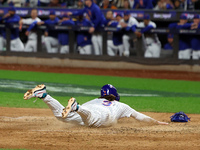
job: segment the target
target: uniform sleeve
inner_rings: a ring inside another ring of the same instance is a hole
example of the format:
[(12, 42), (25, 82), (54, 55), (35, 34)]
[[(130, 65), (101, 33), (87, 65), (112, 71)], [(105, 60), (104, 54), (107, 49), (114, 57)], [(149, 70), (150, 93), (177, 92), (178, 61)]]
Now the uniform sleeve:
[(137, 0), (135, 0), (133, 7), (134, 10), (139, 3), (139, 1)]
[(178, 23), (171, 23), (171, 25), (170, 23), (168, 27), (171, 29), (172, 29), (176, 28), (177, 24)]
[(37, 22), (38, 21), (36, 21), (32, 23), (27, 30), (27, 31), (31, 31), (35, 26), (36, 28)]
[[(146, 0), (146, 9), (152, 9), (153, 7), (152, 0)], [(143, 1), (144, 1), (145, 0), (143, 0)]]
[(74, 16), (77, 16), (82, 15), (86, 12), (85, 9), (83, 9), (78, 11), (77, 11), (71, 14)]
[(20, 19), (20, 17), (18, 16), (13, 17), (12, 19), (8, 20), (6, 18), (6, 23), (19, 23)]
[(102, 15), (100, 8), (98, 11), (95, 11), (95, 19), (93, 21), (94, 27), (96, 30), (97, 26), (101, 23), (101, 17), (99, 16), (103, 16)]

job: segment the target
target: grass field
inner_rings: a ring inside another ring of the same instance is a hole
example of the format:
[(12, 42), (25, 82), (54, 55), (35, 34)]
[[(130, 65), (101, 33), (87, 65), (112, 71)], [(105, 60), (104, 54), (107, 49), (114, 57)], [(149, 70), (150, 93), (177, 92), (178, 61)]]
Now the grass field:
[(0, 70), (0, 96), (1, 94), (0, 103), (0, 107), (20, 107), (43, 108), (47, 108), (47, 106), (40, 100), (34, 103), (32, 99), (27, 101), (23, 100), (23, 95), (26, 91), (28, 89), (35, 87), (35, 85), (44, 83), (47, 87), (47, 91), (54, 97), (60, 101), (64, 105), (66, 105), (67, 101), (71, 96), (76, 97), (77, 101), (81, 104), (87, 101), (99, 96), (101, 86), (108, 83), (113, 85), (117, 88), (119, 93), (121, 96), (121, 101), (127, 104), (135, 109), (139, 111), (166, 112), (174, 112), (183, 111), (186, 113), (200, 113), (200, 100), (200, 86), (199, 82), (170, 80), (152, 79), (131, 78), (125, 77), (98, 76), (90, 75), (65, 74), (51, 73), (30, 72), (20, 71), (12, 71)]

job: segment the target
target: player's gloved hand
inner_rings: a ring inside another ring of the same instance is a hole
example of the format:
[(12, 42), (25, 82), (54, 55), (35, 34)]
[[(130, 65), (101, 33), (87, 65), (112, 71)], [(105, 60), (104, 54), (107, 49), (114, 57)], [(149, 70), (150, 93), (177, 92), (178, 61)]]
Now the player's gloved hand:
[(160, 125), (168, 125), (170, 123), (158, 121), (156, 122)]

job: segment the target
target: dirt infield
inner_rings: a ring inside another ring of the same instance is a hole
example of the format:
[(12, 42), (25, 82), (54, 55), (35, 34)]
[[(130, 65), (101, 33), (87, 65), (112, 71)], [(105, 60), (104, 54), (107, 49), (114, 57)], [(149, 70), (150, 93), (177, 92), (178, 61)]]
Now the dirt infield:
[[(199, 141), (200, 137), (200, 115), (194, 114), (187, 114), (191, 118), (191, 122), (185, 123), (172, 123), (166, 126), (143, 123), (131, 118), (126, 118), (119, 120), (118, 124), (107, 128), (90, 128), (82, 126), (75, 126), (71, 124), (61, 122), (57, 120), (49, 109), (39, 109), (17, 108), (10, 108), (0, 107), (0, 148), (24, 148), (29, 149), (62, 150), (60, 149), (68, 150), (105, 149), (112, 150), (116, 149), (121, 150), (167, 150), (171, 149), (172, 150), (176, 149), (181, 150), (185, 149), (198, 150), (200, 149), (200, 145)], [(11, 70), (36, 71), (48, 72), (67, 73), (83, 74), (106, 75), (149, 78), (172, 79), (200, 81), (200, 73), (183, 72), (138, 70), (122, 70), (94, 69), (72, 68), (53, 67), (41, 66), (17, 65), (10, 65), (0, 64), (0, 69)], [(151, 113), (145, 112), (144, 114), (148, 115), (158, 120), (169, 122), (170, 120), (171, 113)]]
[[(170, 125), (154, 125), (140, 122), (131, 118), (126, 118), (119, 120), (118, 124), (111, 127), (103, 128), (90, 128), (82, 126), (75, 126), (71, 124), (61, 122), (57, 120), (49, 109), (38, 109), (16, 108), (8, 108), (0, 107), (0, 148), (18, 148), (35, 149), (58, 150), (62, 149), (71, 150), (106, 149), (110, 150), (119, 149), (129, 150), (136, 149), (146, 150), (150, 149), (154, 150), (185, 149), (200, 150), (200, 145), (199, 141), (200, 135), (200, 115), (188, 114), (192, 121), (188, 123), (170, 123)], [(144, 113), (162, 121), (168, 121), (171, 114), (163, 113)]]

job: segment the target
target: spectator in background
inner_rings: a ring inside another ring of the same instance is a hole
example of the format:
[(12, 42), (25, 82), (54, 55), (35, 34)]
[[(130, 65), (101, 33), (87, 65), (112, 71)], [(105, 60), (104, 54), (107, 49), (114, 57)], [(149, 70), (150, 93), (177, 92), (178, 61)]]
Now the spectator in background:
[(148, 32), (152, 29), (155, 29), (156, 28), (156, 24), (155, 23), (151, 21), (150, 16), (147, 14), (145, 14), (143, 20), (143, 22), (139, 23), (138, 27), (142, 28), (140, 32), (135, 32), (137, 37), (140, 38), (142, 38), (144, 42), (142, 43), (145, 43), (145, 52), (144, 57), (149, 58), (159, 58), (160, 56), (161, 48), (161, 44), (158, 38), (157, 34), (151, 33)]
[(6, 2), (10, 5), (9, 6), (17, 7), (21, 7), (22, 5), (22, 1), (20, 0), (8, 0), (8, 2)]
[(45, 21), (39, 22), (36, 24), (40, 25), (45, 24), (47, 28), (46, 29), (44, 35), (45, 35), (44, 42), (45, 45), (48, 53), (57, 53), (58, 51), (59, 42), (58, 41), (58, 31), (52, 30), (50, 30), (51, 25), (57, 25), (59, 22), (58, 16), (57, 18), (54, 10), (53, 10), (51, 11), (50, 12), (49, 19)]
[[(190, 59), (191, 55), (191, 44), (190, 46), (191, 37), (188, 35), (182, 35), (180, 36), (179, 37), (179, 49), (178, 58), (181, 59)], [(188, 23), (186, 22), (188, 22), (187, 18), (183, 13), (180, 17), (180, 21), (177, 23), (171, 23), (169, 26), (170, 29), (188, 29), (190, 28), (190, 24)]]
[(123, 9), (131, 9), (132, 7), (130, 5), (129, 0), (124, 0), (124, 4)]
[(173, 50), (173, 39), (174, 35), (172, 34), (168, 34), (168, 39), (167, 37), (168, 43), (167, 42), (164, 46), (164, 50)]
[(38, 1), (36, 0), (26, 0), (24, 4), (24, 5), (21, 6), (28, 7), (36, 7), (38, 5)]
[[(200, 59), (200, 35), (193, 35), (191, 39), (192, 56), (193, 59)], [(193, 29), (200, 29), (200, 18), (199, 14), (195, 14), (193, 20), (194, 21), (190, 24), (190, 28)]]
[(184, 10), (194, 10), (195, 6), (194, 5), (197, 0), (180, 0), (180, 8)]
[(102, 1), (103, 0), (93, 0), (93, 1), (96, 5), (100, 6), (100, 5)]
[(123, 8), (124, 6), (124, 0), (113, 0), (113, 4), (118, 8)]
[[(59, 31), (58, 38), (59, 44), (61, 45), (60, 48), (60, 53), (63, 54), (69, 53), (69, 35), (68, 31), (61, 31), (60, 33)], [(68, 15), (63, 15), (61, 20), (59, 20), (59, 24), (62, 25), (67, 26), (71, 26), (75, 25), (74, 21), (72, 21)]]
[(153, 7), (152, 0), (135, 0), (135, 2), (133, 6), (133, 9), (153, 9)]
[(83, 1), (85, 0), (78, 0), (76, 6), (76, 8), (81, 9), (85, 8), (84, 7), (84, 2)]
[[(77, 39), (78, 52), (82, 55), (91, 55), (92, 53), (92, 43), (91, 39), (92, 35), (88, 32), (84, 31), (81, 32), (80, 30), (77, 34), (76, 40)], [(93, 26), (91, 22), (89, 20), (85, 19), (83, 15), (82, 15), (78, 16), (78, 18), (76, 24), (77, 25), (81, 27), (89, 27)]]
[[(13, 51), (24, 51), (24, 46), (22, 42), (19, 37), (19, 28), (13, 28), (9, 29), (11, 30), (11, 43), (10, 43), (11, 45), (10, 50)], [(11, 7), (8, 9), (8, 13), (6, 14), (2, 17), (2, 20), (8, 28), (10, 25), (11, 24), (18, 24), (20, 20), (20, 17), (19, 16), (15, 14), (16, 11), (15, 7)], [(3, 38), (6, 40), (6, 37)], [(5, 36), (5, 32), (3, 35)]]
[(51, 0), (38, 0), (38, 6), (43, 7), (45, 7), (49, 5), (50, 1)]
[(165, 10), (174, 9), (173, 2), (172, 4), (171, 0), (159, 0), (155, 8), (153, 9), (156, 10)]
[[(23, 51), (28, 52), (36, 52), (37, 50), (37, 35), (36, 30), (33, 29), (32, 31), (30, 28), (26, 31), (25, 35), (26, 34), (27, 37), (28, 35), (28, 42), (26, 43), (25, 50)], [(40, 18), (37, 17), (38, 13), (37, 9), (32, 9), (31, 12), (31, 18), (24, 19), (22, 18), (19, 22), (20, 28), (21, 28), (23, 24), (30, 25), (34, 22), (39, 22), (41, 21)]]
[(107, 0), (103, 0), (103, 2), (101, 6), (101, 8), (106, 9), (117, 9), (117, 7), (113, 5), (114, 4), (109, 2), (111, 1)]
[(179, 10), (184, 8), (181, 8), (181, 4), (180, 0), (175, 0), (174, 3), (174, 9)]
[(61, 7), (61, 5), (59, 1), (60, 0), (51, 0), (50, 5), (49, 3), (48, 7)]
[(8, 0), (0, 0), (0, 6), (8, 6), (7, 1)]

